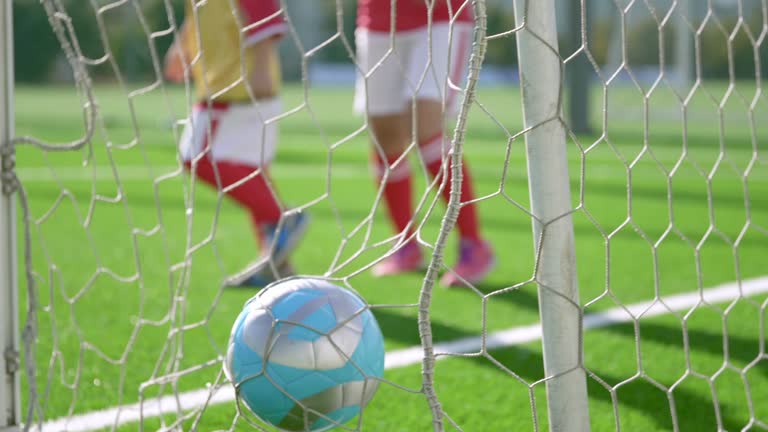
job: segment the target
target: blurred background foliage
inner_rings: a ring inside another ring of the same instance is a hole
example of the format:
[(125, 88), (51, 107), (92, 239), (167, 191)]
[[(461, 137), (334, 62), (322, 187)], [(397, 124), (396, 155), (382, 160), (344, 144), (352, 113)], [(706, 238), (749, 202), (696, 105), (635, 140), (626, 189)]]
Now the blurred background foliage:
[[(179, 24), (183, 18), (184, 3), (180, 0), (130, 0), (117, 7), (104, 0), (59, 0), (71, 22), (76, 40), (85, 56), (91, 59), (99, 59), (110, 53), (108, 60), (90, 68), (93, 79), (107, 81), (119, 78), (129, 81), (145, 81), (155, 79), (164, 54), (173, 39), (171, 22)], [(699, 52), (707, 54), (701, 56), (701, 73), (704, 78), (728, 78), (731, 66), (737, 78), (754, 78), (757, 72), (766, 77), (768, 69), (768, 43), (758, 44), (759, 40), (766, 37), (765, 18), (759, 10), (740, 20), (736, 14), (723, 14), (712, 17), (702, 26), (700, 20), (695, 20)], [(296, 32), (283, 39), (282, 50), (286, 80), (300, 79), (300, 44), (307, 50), (341, 31), (349, 45), (345, 44), (338, 38), (313, 55), (311, 63), (352, 63), (348, 46), (354, 48), (355, 0), (343, 0), (341, 9), (337, 10), (335, 1), (296, 0), (288, 2), (288, 12)], [(39, 0), (13, 0), (15, 65), (16, 79), (21, 82), (65, 81), (72, 79), (58, 41)], [(667, 64), (671, 63), (675, 29), (671, 22), (665, 24), (663, 33), (659, 31), (659, 21), (646, 11), (644, 16), (626, 21), (627, 64), (631, 67), (651, 67), (659, 65), (659, 50), (663, 49)], [(591, 0), (590, 6), (596, 13), (591, 13), (587, 28), (590, 41), (590, 52), (600, 68), (621, 61), (621, 35), (616, 12), (608, 10), (610, 3)], [(488, 1), (488, 34), (497, 34), (514, 28), (514, 17), (510, 0)], [(513, 36), (505, 43), (489, 43), (486, 64), (512, 66), (518, 61)], [(561, 47), (574, 46), (569, 42), (580, 37), (579, 32), (566, 29), (560, 31)]]

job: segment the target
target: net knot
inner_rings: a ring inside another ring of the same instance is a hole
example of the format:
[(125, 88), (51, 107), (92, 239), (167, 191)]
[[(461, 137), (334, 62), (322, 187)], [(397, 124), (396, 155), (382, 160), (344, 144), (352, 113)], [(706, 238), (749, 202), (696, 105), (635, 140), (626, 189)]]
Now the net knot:
[(7, 348), (4, 353), (5, 360), (6, 366), (6, 373), (10, 375), (15, 374), (20, 368), (20, 353), (12, 348)]
[(12, 194), (18, 190), (19, 184), (15, 171), (15, 153), (11, 145), (2, 145), (0, 148), (0, 183), (2, 186), (2, 193), (7, 196)]

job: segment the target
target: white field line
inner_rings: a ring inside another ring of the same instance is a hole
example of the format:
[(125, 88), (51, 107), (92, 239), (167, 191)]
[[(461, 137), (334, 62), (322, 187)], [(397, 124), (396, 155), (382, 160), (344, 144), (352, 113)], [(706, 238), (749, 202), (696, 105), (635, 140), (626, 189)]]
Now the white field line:
[[(593, 329), (632, 321), (640, 317), (646, 318), (675, 312), (686, 311), (705, 302), (711, 304), (728, 302), (738, 298), (761, 294), (768, 292), (768, 276), (743, 281), (740, 286), (737, 282), (727, 283), (698, 292), (674, 295), (663, 297), (661, 301), (648, 301), (614, 308), (601, 312), (584, 315), (583, 329)], [(84, 432), (140, 421), (142, 405), (138, 404), (124, 405), (51, 421), (44, 424), (41, 431), (38, 427), (32, 430), (43, 432)], [(148, 399), (143, 404), (143, 418), (146, 419), (202, 407), (208, 400), (208, 406), (234, 401), (234, 392), (230, 386), (225, 386), (212, 395), (208, 389), (201, 389), (170, 396)], [(492, 349), (535, 341), (541, 339), (541, 325), (537, 324), (519, 327), (487, 334), (486, 349)], [(390, 369), (414, 365), (421, 363), (423, 354), (422, 346), (414, 346), (409, 348), (388, 352), (385, 359), (385, 368)], [(435, 352), (439, 354), (478, 352), (481, 348), (481, 337), (468, 337), (449, 342), (435, 344)], [(450, 358), (443, 355), (437, 359)]]

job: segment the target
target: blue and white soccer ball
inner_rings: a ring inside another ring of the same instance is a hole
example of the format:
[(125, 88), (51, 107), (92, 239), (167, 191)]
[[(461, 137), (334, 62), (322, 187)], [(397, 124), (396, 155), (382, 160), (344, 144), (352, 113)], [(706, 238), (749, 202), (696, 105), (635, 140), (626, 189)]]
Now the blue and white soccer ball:
[(325, 431), (353, 419), (372, 399), (384, 370), (384, 348), (382, 334), (374, 316), (364, 301), (350, 291), (323, 280), (301, 278), (283, 281), (269, 287), (248, 301), (233, 326), (224, 367), (226, 374), (235, 386), (238, 397), (260, 419), (282, 430), (289, 431)]

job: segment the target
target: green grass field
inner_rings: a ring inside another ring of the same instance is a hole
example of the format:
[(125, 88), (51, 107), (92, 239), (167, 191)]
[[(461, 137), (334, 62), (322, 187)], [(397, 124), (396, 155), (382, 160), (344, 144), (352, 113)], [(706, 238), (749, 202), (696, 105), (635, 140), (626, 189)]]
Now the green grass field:
[[(177, 88), (129, 95), (115, 86), (96, 87), (99, 116), (93, 139), (81, 151), (45, 152), (31, 146), (18, 147), (18, 166), (32, 212), (32, 262), (35, 273), (37, 327), (36, 350), (38, 410), (47, 420), (137, 402), (142, 384), (158, 377), (180, 374), (172, 385), (150, 384), (143, 388), (144, 398), (198, 389), (216, 381), (229, 330), (239, 310), (255, 291), (221, 288), (222, 280), (257, 256), (246, 214), (202, 185), (193, 189), (177, 163), (173, 121), (187, 115), (185, 93)], [(689, 101), (685, 134), (679, 102), (671, 91), (658, 89), (647, 99), (630, 86), (596, 90), (592, 115), (600, 135), (572, 137), (568, 145), (573, 200), (580, 296), (586, 314), (633, 303), (765, 275), (768, 262), (768, 99), (762, 94), (749, 109), (756, 88), (741, 84), (723, 103), (726, 85), (707, 85)], [(764, 429), (768, 423), (768, 364), (765, 323), (768, 294), (722, 304), (704, 304), (680, 312), (587, 331), (584, 338), (585, 366), (592, 374), (589, 389), (592, 430), (673, 430), (694, 431)], [(281, 144), (272, 172), (281, 197), (292, 205), (308, 204), (313, 223), (294, 260), (302, 274), (323, 274), (333, 265), (333, 277), (345, 277), (373, 305), (400, 305), (375, 309), (389, 351), (420, 344), (415, 314), (422, 274), (375, 280), (364, 268), (388, 249), (371, 246), (392, 234), (380, 208), (370, 226), (362, 224), (374, 206), (376, 189), (368, 171), (368, 144), (363, 119), (352, 115), (350, 89), (312, 88), (305, 104), (301, 88), (286, 88), (285, 109), (301, 108), (281, 122)], [(476, 181), (483, 230), (497, 250), (499, 266), (478, 291), (435, 289), (431, 312), (436, 343), (538, 322), (535, 275), (528, 193), (520, 98), (518, 88), (481, 88), (477, 98), (495, 119), (476, 108), (471, 112), (465, 152)], [(486, 357), (448, 358), (437, 365), (437, 391), (446, 412), (465, 431), (547, 430), (547, 412), (541, 344), (537, 341), (491, 351)], [(81, 98), (70, 88), (21, 86), (16, 93), (16, 133), (60, 144), (80, 138), (85, 130)], [(387, 370), (384, 383), (363, 417), (364, 431), (430, 431), (431, 417), (421, 387), (420, 365)], [(198, 430), (250, 430), (242, 418), (234, 422), (235, 406), (230, 402), (205, 409)], [(427, 218), (421, 237), (430, 244), (436, 240), (444, 207), (439, 203)], [(424, 176), (415, 164), (417, 196), (425, 193)], [(484, 294), (519, 284), (520, 288), (482, 299)], [(162, 420), (146, 419), (144, 430), (156, 430)], [(452, 237), (446, 261), (453, 264), (455, 241)], [(139, 430), (138, 423), (127, 423), (118, 430)]]

